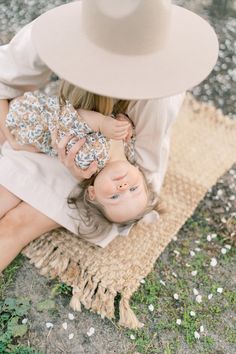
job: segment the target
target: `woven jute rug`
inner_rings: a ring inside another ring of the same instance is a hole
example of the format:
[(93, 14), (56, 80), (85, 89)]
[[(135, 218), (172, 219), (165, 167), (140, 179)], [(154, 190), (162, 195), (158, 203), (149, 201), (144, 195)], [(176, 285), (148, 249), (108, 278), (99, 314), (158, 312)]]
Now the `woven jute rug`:
[(117, 294), (120, 293), (119, 312), (120, 317), (118, 324), (130, 328), (138, 328), (143, 326), (129, 306), (129, 300), (132, 295), (139, 287), (141, 279), (145, 278), (152, 269), (157, 258), (192, 213), (209, 188), (216, 183), (217, 179), (236, 161), (236, 123), (224, 116), (212, 106), (196, 102), (191, 95), (188, 95), (173, 129), (171, 152), (168, 170), (162, 192), (162, 198), (165, 203), (167, 212), (162, 215), (158, 222), (152, 225), (140, 224), (134, 227), (128, 237), (119, 236), (105, 248), (101, 248), (79, 239), (63, 229), (46, 234), (31, 243), (23, 252), (44, 276), (58, 277), (64, 282), (73, 287), (73, 295), (70, 304), (74, 310), (81, 311), (81, 303), (86, 308), (108, 318), (114, 318), (114, 300)]

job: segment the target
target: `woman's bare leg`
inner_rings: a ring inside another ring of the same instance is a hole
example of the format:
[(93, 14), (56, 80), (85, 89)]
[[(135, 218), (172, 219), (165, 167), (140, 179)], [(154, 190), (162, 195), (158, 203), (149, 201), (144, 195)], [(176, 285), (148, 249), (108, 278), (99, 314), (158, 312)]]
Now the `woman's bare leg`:
[(57, 228), (60, 226), (54, 221), (38, 211), (28, 204), (24, 202), (20, 202), (16, 207), (8, 212), (0, 221), (0, 272), (18, 255), (25, 246), (38, 237), (44, 233)]
[(1, 184), (0, 187), (0, 219), (9, 211), (18, 205), (18, 204), (22, 201), (18, 198), (4, 187)]

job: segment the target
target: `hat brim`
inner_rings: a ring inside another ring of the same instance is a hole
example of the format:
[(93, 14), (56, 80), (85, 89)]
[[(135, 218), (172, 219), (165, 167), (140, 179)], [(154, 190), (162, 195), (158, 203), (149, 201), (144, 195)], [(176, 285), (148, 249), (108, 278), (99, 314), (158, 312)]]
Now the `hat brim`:
[(108, 51), (97, 46), (88, 38), (81, 27), (81, 18), (82, 2), (78, 1), (57, 7), (45, 13), (35, 20), (32, 31), (33, 42), (40, 57), (58, 76), (84, 89), (101, 95), (125, 99), (147, 99), (170, 96), (184, 91), (198, 84), (208, 76), (217, 61), (219, 47), (217, 37), (213, 29), (204, 19), (192, 12), (176, 5), (172, 5), (172, 19), (169, 37), (164, 48), (156, 53), (141, 55), (121, 55)]

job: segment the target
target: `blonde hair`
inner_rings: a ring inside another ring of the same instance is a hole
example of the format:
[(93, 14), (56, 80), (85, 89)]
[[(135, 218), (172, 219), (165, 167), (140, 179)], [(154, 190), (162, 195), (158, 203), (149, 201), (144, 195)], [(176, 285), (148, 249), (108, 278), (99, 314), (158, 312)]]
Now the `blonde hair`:
[(79, 109), (79, 108), (98, 112), (104, 115), (108, 115), (120, 113), (126, 113), (129, 104), (129, 100), (118, 100), (116, 103), (114, 98), (103, 96), (87, 91), (68, 82), (63, 79), (60, 84), (59, 91), (59, 101), (61, 105), (65, 105), (68, 100), (71, 103), (75, 109)]
[[(73, 208), (79, 210), (79, 216), (86, 228), (83, 230), (83, 225), (79, 225), (78, 230), (78, 236), (85, 239), (89, 240), (90, 238), (97, 237), (107, 234), (111, 230), (113, 221), (109, 219), (105, 212), (104, 207), (99, 203), (95, 200), (90, 200), (88, 192), (88, 187), (94, 184), (97, 174), (95, 174), (89, 179), (85, 180), (78, 185), (78, 190), (74, 190), (74, 191), (68, 199), (68, 204)], [(155, 210), (161, 214), (166, 211), (165, 210), (159, 197), (156, 192), (153, 191), (152, 185), (148, 183), (143, 172), (140, 170), (142, 173), (144, 178), (144, 182), (146, 186), (148, 201), (145, 210), (134, 218), (124, 222), (118, 223), (115, 224), (122, 226), (127, 226), (137, 222), (144, 216), (151, 211)]]

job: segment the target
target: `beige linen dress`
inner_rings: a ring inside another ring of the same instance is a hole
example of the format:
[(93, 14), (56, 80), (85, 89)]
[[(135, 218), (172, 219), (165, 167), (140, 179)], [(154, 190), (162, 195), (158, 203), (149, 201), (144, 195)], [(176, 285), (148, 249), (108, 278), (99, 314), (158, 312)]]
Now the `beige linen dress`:
[[(58, 159), (43, 154), (12, 150), (7, 142), (2, 146), (2, 156), (0, 160), (0, 183), (21, 199), (75, 234), (79, 225), (83, 227), (82, 221), (78, 219), (77, 213), (67, 205), (67, 196), (77, 184), (76, 180)], [(171, 127), (177, 116), (184, 97), (184, 93), (170, 97), (152, 100), (131, 101), (126, 112), (134, 124), (136, 133), (135, 152), (137, 164), (143, 169), (149, 182), (153, 185), (154, 190), (159, 194), (165, 175), (168, 161)], [(11, 98), (21, 95), (26, 91), (36, 89), (45, 84), (49, 77), (51, 72), (37, 54), (31, 40), (31, 32), (32, 22), (21, 30), (12, 40), (9, 44), (0, 47), (0, 98)], [(109, 234), (88, 240), (101, 247), (105, 247), (121, 232), (114, 224)]]

